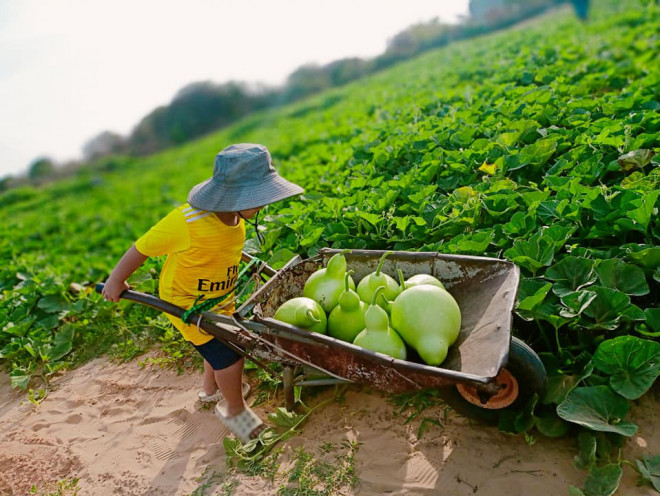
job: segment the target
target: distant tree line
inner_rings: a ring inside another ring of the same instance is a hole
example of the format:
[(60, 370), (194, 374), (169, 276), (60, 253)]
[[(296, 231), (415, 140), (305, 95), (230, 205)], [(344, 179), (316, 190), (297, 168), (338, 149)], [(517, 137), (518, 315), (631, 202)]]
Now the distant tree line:
[[(272, 87), (235, 82), (217, 84), (208, 81), (189, 84), (180, 90), (168, 105), (158, 107), (142, 119), (127, 137), (107, 130), (89, 140), (82, 148), (85, 164), (112, 155), (142, 156), (150, 154), (194, 139), (228, 125), (255, 111), (290, 103), (315, 93), (342, 85), (388, 67), (426, 51), (446, 45), (454, 41), (470, 38), (510, 26), (522, 20), (536, 15), (566, 0), (471, 0), (470, 5), (470, 16), (455, 24), (445, 23), (436, 18), (428, 22), (412, 25), (389, 39), (385, 52), (373, 59), (347, 58), (338, 60), (325, 65), (307, 64), (291, 73), (282, 87)], [(69, 164), (58, 172), (48, 157), (40, 157), (30, 164), (27, 181), (36, 185), (51, 177), (61, 177), (64, 172), (74, 170), (81, 164)], [(25, 183), (27, 179), (5, 178), (0, 180), (0, 191)]]
[(195, 82), (180, 90), (169, 105), (159, 107), (142, 119), (127, 138), (106, 131), (92, 139), (83, 147), (85, 160), (91, 160), (110, 154), (123, 153), (133, 155), (144, 155), (188, 141), (230, 124), (255, 111), (274, 106), (287, 104), (317, 92), (343, 85), (428, 50), (443, 46), (453, 41), (469, 38), (509, 26), (521, 20), (539, 13), (565, 0), (472, 0), (471, 5), (471, 16), (458, 24), (443, 23), (437, 18), (425, 23), (412, 25), (389, 40), (384, 53), (372, 59), (348, 58), (338, 60), (325, 65), (307, 64), (290, 74), (282, 88), (253, 87), (237, 82), (218, 84), (210, 82)]

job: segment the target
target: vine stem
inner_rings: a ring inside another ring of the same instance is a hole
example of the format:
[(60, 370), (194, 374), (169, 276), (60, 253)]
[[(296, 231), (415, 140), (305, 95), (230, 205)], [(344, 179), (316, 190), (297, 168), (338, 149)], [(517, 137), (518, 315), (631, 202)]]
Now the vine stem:
[(540, 337), (543, 342), (548, 349), (552, 349), (552, 345), (545, 332), (539, 320), (540, 319), (535, 318), (534, 320), (537, 326), (539, 331)]
[[(322, 407), (336, 400), (341, 395), (338, 393), (311, 408), (305, 407), (309, 409), (305, 414), (301, 415), (299, 419), (288, 429), (284, 432), (273, 438), (268, 440), (263, 445), (263, 449), (259, 450), (251, 456), (241, 456), (242, 460), (246, 462), (251, 462), (262, 458), (273, 449), (275, 445), (295, 431), (301, 424), (305, 422), (312, 413)], [(261, 436), (257, 439), (261, 440)]]

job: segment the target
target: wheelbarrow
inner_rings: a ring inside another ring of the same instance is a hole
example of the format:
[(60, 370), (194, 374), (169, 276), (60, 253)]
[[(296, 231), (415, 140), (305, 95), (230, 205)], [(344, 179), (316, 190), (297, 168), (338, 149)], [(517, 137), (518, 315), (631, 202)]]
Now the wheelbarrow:
[[(206, 312), (192, 315), (192, 320), (202, 329), (261, 366), (261, 360), (280, 362), (283, 367), (284, 396), (287, 410), (294, 406), (294, 387), (346, 383), (366, 384), (384, 392), (399, 393), (431, 388), (441, 390), (440, 394), (452, 406), (469, 415), (484, 419), (492, 418), (491, 414), (522, 405), (534, 394), (543, 395), (548, 377), (541, 361), (531, 348), (510, 333), (520, 274), (518, 267), (510, 262), (494, 258), (443, 254), (435, 252), (390, 252), (381, 270), (395, 278), (400, 269), (405, 279), (416, 274), (430, 274), (439, 279), (460, 306), (462, 321), (460, 333), (441, 366), (430, 366), (415, 360), (415, 352), (406, 360), (395, 359), (322, 334), (307, 331), (272, 318), (278, 307), (287, 300), (302, 295), (305, 280), (341, 250), (322, 249), (317, 256), (304, 260), (296, 256), (277, 272), (263, 263), (255, 265), (256, 276), (267, 280), (231, 316)], [(353, 250), (343, 254), (356, 282), (375, 270), (384, 251), (370, 250)], [(121, 296), (181, 318), (186, 310), (152, 296), (127, 289)], [(243, 260), (248, 262), (252, 258), (244, 254)]]

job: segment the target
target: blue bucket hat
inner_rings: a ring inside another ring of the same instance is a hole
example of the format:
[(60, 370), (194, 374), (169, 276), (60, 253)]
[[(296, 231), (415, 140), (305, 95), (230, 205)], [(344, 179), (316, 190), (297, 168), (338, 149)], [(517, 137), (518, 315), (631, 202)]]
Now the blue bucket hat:
[(271, 155), (265, 146), (257, 144), (243, 144), (231, 145), (219, 152), (215, 159), (213, 176), (209, 179), (196, 185), (190, 190), (187, 200), (190, 205), (201, 210), (220, 212), (235, 212), (264, 206), (304, 192), (303, 188), (282, 178), (276, 171), (272, 164)]

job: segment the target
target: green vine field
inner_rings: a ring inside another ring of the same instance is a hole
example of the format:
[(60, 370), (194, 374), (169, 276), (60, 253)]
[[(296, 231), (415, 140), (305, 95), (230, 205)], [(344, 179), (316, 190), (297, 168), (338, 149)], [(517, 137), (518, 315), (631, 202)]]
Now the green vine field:
[[(222, 131), (177, 148), (145, 158), (114, 157), (83, 167), (75, 178), (37, 189), (25, 187), (0, 194), (0, 359), (16, 388), (39, 390), (57, 372), (109, 351), (127, 353), (163, 333), (156, 312), (133, 304), (109, 304), (93, 291), (136, 238), (174, 207), (185, 201), (189, 188), (210, 176), (215, 153), (234, 142), (254, 142), (268, 145), (280, 174), (306, 188), (303, 197), (267, 207), (263, 245), (251, 236), (245, 249), (278, 268), (294, 254), (311, 255), (323, 247), (433, 251), (504, 258), (515, 262), (522, 271), (513, 331), (542, 357), (549, 375), (548, 393), (499, 425), (506, 432), (558, 436), (579, 430), (581, 466), (590, 473), (585, 488), (570, 494), (612, 494), (591, 491), (588, 481), (598, 480), (614, 490), (621, 475), (621, 463), (607, 454), (638, 428), (626, 418), (633, 403), (651, 388), (660, 373), (660, 163), (660, 9), (653, 2), (594, 2), (593, 18), (584, 25), (566, 8), (511, 30), (450, 45), (354, 83), (291, 106), (259, 113)], [(161, 259), (150, 260), (134, 277), (133, 284), (142, 291), (155, 292)], [(652, 453), (637, 465), (647, 480), (660, 490), (660, 452)]]

